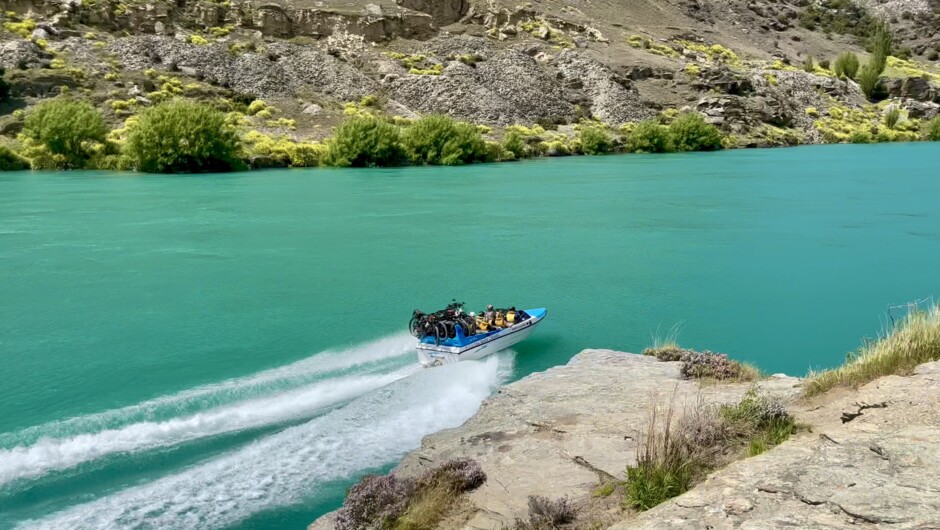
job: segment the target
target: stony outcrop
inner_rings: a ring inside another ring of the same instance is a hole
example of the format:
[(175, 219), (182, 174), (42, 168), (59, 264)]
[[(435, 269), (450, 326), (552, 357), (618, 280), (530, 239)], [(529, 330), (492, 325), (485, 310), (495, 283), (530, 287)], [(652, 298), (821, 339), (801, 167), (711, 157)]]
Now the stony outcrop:
[(10, 70), (15, 69), (38, 68), (48, 64), (50, 57), (33, 42), (25, 40), (14, 40), (0, 43), (0, 67)]
[(567, 50), (558, 56), (557, 69), (569, 87), (584, 91), (590, 114), (611, 125), (618, 125), (632, 121), (639, 121), (650, 117), (655, 113), (641, 100), (637, 91), (631, 84), (630, 80), (617, 75), (604, 65), (574, 50)]
[[(484, 402), (477, 414), (461, 427), (425, 437), (421, 448), (408, 455), (398, 467), (399, 474), (417, 475), (430, 466), (458, 456), (472, 457), (480, 462), (488, 477), (487, 483), (468, 497), (476, 508), (462, 528), (499, 529), (526, 515), (529, 495), (541, 495), (551, 498), (567, 496), (575, 502), (583, 516), (610, 524), (621, 518), (617, 499), (596, 500), (591, 495), (592, 489), (612, 477), (623, 480), (626, 466), (635, 461), (636, 448), (652, 407), (674, 400), (680, 408), (700, 397), (712, 403), (737, 402), (748, 388), (747, 384), (712, 385), (700, 388), (697, 383), (682, 379), (679, 373), (681, 362), (663, 363), (654, 358), (607, 350), (584, 350), (565, 365), (532, 375), (504, 387), (493, 397)], [(794, 396), (797, 379), (775, 376), (759, 383), (767, 392), (782, 397)], [(331, 527), (328, 516), (310, 528), (321, 530)]]
[(386, 76), (383, 87), (398, 101), (407, 102), (419, 112), (428, 113), (446, 109), (449, 114), (459, 118), (505, 125), (530, 122), (530, 116), (550, 116), (564, 120), (572, 118), (573, 107), (565, 98), (566, 94), (560, 85), (548, 76), (534, 59), (523, 53), (513, 50), (502, 50), (471, 67), (457, 61), (450, 61), (440, 76), (418, 75)]
[(470, 0), (396, 0), (397, 4), (403, 7), (417, 11), (429, 14), (437, 25), (446, 25), (456, 22), (466, 15), (469, 9)]
[(940, 487), (935, 479), (940, 475), (940, 361), (919, 366), (912, 377), (889, 376), (870, 383), (856, 392), (844, 392), (840, 398), (823, 397), (804, 408), (800, 418), (814, 426), (811, 433), (757, 457), (738, 462), (716, 473), (693, 490), (611, 529), (708, 529), (755, 528), (852, 529), (865, 528), (940, 529)]
[(109, 49), (126, 69), (145, 69), (155, 62), (165, 68), (189, 69), (195, 77), (257, 97), (282, 96), (295, 93), (301, 89), (314, 90), (344, 100), (352, 100), (377, 91), (377, 84), (356, 69), (328, 54), (315, 48), (299, 46), (284, 42), (270, 43), (264, 53), (249, 52), (233, 56), (224, 45), (196, 46), (176, 40), (152, 36), (122, 38), (114, 42)]
[[(160, 0), (129, 2), (124, 0), (3, 0), (4, 10), (12, 12), (0, 45), (0, 63), (15, 86), (13, 95), (29, 106), (66, 88), (83, 88), (114, 127), (128, 115), (113, 111), (108, 100), (126, 96), (135, 85), (152, 92), (156, 77), (144, 79), (147, 70), (176, 77), (189, 90), (185, 97), (247, 101), (256, 96), (275, 100), (281, 112), (300, 115), (290, 134), (299, 138), (323, 138), (344, 116), (343, 104), (371, 94), (384, 106), (376, 111), (389, 117), (441, 113), (494, 127), (493, 140), (504, 135), (500, 127), (513, 124), (572, 125), (582, 118), (595, 118), (613, 127), (651, 117), (666, 109), (697, 109), (745, 147), (822, 142), (815, 124), (834, 105), (859, 108), (868, 103), (855, 83), (793, 69), (787, 64), (800, 64), (807, 55), (829, 59), (854, 46), (847, 35), (832, 40), (798, 26), (802, 2), (760, 0), (691, 0), (626, 2), (522, 3), (506, 0)], [(928, 63), (937, 41), (931, 32), (940, 27), (940, 5), (919, 0), (870, 0), (875, 4), (913, 14), (897, 23), (898, 46), (911, 45), (916, 64), (888, 69), (903, 79), (885, 79), (886, 93), (915, 120), (935, 117), (940, 91)], [(301, 112), (313, 103), (319, 107), (317, 114)], [(15, 27), (30, 18), (36, 27)], [(561, 133), (570, 136), (576, 129), (562, 127)]]
[[(680, 378), (679, 363), (659, 362), (654, 358), (606, 350), (584, 350), (564, 366), (537, 373), (502, 388), (498, 394), (484, 402), (479, 412), (462, 426), (425, 437), (421, 448), (406, 456), (395, 472), (410, 476), (451, 458), (470, 457), (481, 463), (490, 480), (468, 497), (473, 506), (448, 528), (500, 529), (526, 514), (528, 495), (570, 498), (578, 509), (580, 522), (611, 529), (666, 529), (865, 528), (940, 529), (940, 491), (935, 478), (940, 475), (940, 361), (920, 366), (912, 377), (887, 376), (856, 391), (838, 389), (807, 403), (798, 399), (800, 380), (777, 374), (758, 383), (764, 392), (789, 400), (791, 410), (809, 429), (762, 455), (739, 461), (715, 473), (689, 492), (639, 515), (622, 511), (617, 498), (604, 499), (591, 495), (596, 486), (611, 479), (624, 480), (625, 467), (633, 461), (652, 407), (674, 401), (680, 405), (700, 398), (713, 403), (736, 402), (748, 388), (746, 384), (700, 385)], [(332, 529), (330, 515), (312, 524), (312, 530)]]
[(923, 102), (931, 102), (940, 103), (940, 91), (926, 79), (919, 77), (909, 77), (901, 79), (893, 79), (886, 86), (888, 93), (891, 97), (908, 98)]

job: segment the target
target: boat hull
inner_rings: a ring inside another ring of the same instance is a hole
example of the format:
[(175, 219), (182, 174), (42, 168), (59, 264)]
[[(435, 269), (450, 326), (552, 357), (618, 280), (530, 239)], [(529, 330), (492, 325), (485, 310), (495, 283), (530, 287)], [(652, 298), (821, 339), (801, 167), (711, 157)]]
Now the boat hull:
[(500, 332), (479, 342), (460, 348), (421, 343), (416, 346), (419, 362), (426, 367), (455, 363), (461, 361), (478, 360), (508, 348), (525, 339), (532, 334), (536, 325), (544, 319), (546, 313), (543, 309), (539, 315)]

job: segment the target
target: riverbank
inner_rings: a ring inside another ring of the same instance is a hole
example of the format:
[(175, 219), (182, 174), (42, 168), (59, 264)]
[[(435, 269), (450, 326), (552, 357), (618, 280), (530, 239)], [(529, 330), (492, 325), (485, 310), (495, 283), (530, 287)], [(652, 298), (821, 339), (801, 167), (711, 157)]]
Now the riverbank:
[[(922, 2), (888, 2), (758, 3), (679, 0), (673, 4), (587, 5), (519, 5), (501, 0), (460, 0), (443, 6), (420, 0), (361, 2), (330, 0), (313, 7), (292, 2), (273, 7), (248, 0), (214, 3), (154, 1), (131, 6), (117, 0), (72, 6), (29, 0), (1, 13), (0, 34), (0, 167), (146, 169), (149, 164), (133, 156), (133, 132), (153, 108), (172, 100), (185, 100), (224, 113), (243, 145), (237, 159), (252, 167), (309, 167), (317, 165), (397, 165), (403, 156), (352, 158), (325, 154), (346, 120), (369, 115), (402, 129), (421, 117), (444, 113), (481, 131), (481, 140), (451, 157), (409, 157), (411, 163), (461, 163), (614, 151), (651, 152), (696, 149), (652, 134), (654, 141), (634, 141), (648, 120), (665, 127), (680, 113), (693, 113), (721, 130), (723, 147), (763, 147), (826, 143), (867, 143), (940, 138), (940, 72), (936, 34), (940, 13)], [(107, 126), (86, 137), (71, 138), (69, 150), (59, 138), (40, 142), (24, 119), (42, 102), (61, 97), (79, 100), (97, 109)], [(183, 171), (219, 170), (220, 164), (189, 163)], [(87, 150), (87, 160), (74, 160), (75, 150)]]
[[(748, 383), (701, 383), (681, 377), (681, 362), (661, 362), (652, 357), (607, 350), (584, 350), (566, 365), (538, 373), (506, 386), (482, 405), (479, 412), (462, 426), (430, 435), (393, 472), (400, 477), (416, 476), (443, 463), (464, 457), (477, 461), (488, 480), (469, 494), (436, 528), (496, 529), (514, 527), (531, 516), (530, 497), (567, 498), (577, 516), (563, 528), (722, 528), (792, 526), (803, 528), (854, 528), (896, 523), (900, 529), (932, 527), (940, 510), (940, 493), (931, 482), (940, 470), (937, 457), (940, 453), (940, 361), (903, 368), (904, 375), (886, 375), (856, 389), (842, 387), (809, 397), (805, 380), (777, 374), (755, 383), (759, 393), (784, 401), (800, 427), (790, 440), (765, 453), (730, 464), (684, 494), (642, 513), (624, 507), (621, 486), (628, 466), (634, 466), (648, 436), (649, 412), (668, 403), (679, 403), (683, 414), (707, 404), (735, 404), (752, 386)], [(333, 529), (331, 514), (310, 525), (310, 530)]]

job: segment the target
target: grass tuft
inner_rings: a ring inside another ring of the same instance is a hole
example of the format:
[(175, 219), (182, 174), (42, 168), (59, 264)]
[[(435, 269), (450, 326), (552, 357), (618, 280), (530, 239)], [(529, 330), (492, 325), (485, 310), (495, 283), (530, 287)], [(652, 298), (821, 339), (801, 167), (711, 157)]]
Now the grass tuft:
[(716, 406), (705, 403), (701, 398), (687, 407), (681, 415), (677, 414), (674, 397), (667, 407), (653, 406), (643, 442), (637, 447), (637, 463), (627, 467), (627, 478), (624, 503), (627, 507), (644, 511), (687, 491), (710, 472), (738, 458), (759, 454), (784, 441), (796, 430), (796, 423), (780, 400), (760, 394), (752, 387), (737, 404)]
[(916, 366), (928, 362), (940, 360), (940, 305), (933, 305), (925, 311), (914, 308), (882, 337), (862, 345), (860, 349), (853, 353), (847, 363), (835, 369), (811, 373), (804, 385), (803, 393), (805, 397), (812, 397), (839, 386), (856, 387), (863, 385), (879, 377), (889, 375), (909, 375)]
[(433, 530), (455, 505), (461, 495), (479, 487), (487, 480), (478, 462), (470, 459), (455, 459), (429, 470), (416, 479), (401, 478), (394, 474), (367, 477), (351, 489), (342, 508), (338, 511), (335, 525), (337, 530), (358, 530), (366, 528), (380, 528), (394, 530)]
[(553, 500), (543, 496), (530, 496), (528, 503), (530, 517), (526, 520), (517, 518), (511, 530), (553, 530), (564, 527), (575, 520), (576, 512), (570, 501), (565, 497)]
[(675, 342), (671, 341), (658, 344), (644, 350), (642, 355), (653, 356), (663, 362), (683, 362), (680, 372), (684, 379), (708, 380), (728, 382), (737, 382), (754, 381), (760, 378), (761, 374), (757, 368), (749, 364), (730, 359), (726, 354), (720, 354), (707, 351), (700, 352), (679, 347)]

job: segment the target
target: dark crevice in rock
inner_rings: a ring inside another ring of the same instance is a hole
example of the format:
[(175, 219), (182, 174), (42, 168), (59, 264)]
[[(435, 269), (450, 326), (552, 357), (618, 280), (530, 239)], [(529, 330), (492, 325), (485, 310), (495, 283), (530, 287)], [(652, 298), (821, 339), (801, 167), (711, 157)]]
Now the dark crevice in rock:
[(839, 509), (843, 511), (844, 513), (857, 520), (867, 522), (873, 524), (897, 524), (902, 521), (883, 518), (872, 515), (868, 515), (853, 513), (841, 505), (837, 505)]
[(574, 463), (591, 471), (596, 473), (600, 481), (602, 482), (617, 481), (616, 477), (609, 473), (595, 466), (580, 456), (576, 456), (571, 459)]
[(870, 409), (883, 408), (887, 408), (889, 402), (881, 402), (879, 403), (874, 403), (870, 404), (866, 403), (855, 403), (856, 409), (855, 411), (846, 410), (848, 411), (843, 411), (841, 417), (842, 423), (847, 423), (864, 414), (863, 411)]
[(889, 458), (886, 450), (882, 447), (876, 444), (873, 444), (868, 448), (882, 459), (887, 461)]
[(799, 501), (811, 506), (819, 506), (824, 504), (828, 501), (822, 500), (815, 500), (807, 498), (799, 494), (794, 495)]

